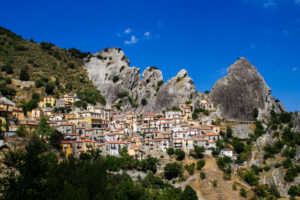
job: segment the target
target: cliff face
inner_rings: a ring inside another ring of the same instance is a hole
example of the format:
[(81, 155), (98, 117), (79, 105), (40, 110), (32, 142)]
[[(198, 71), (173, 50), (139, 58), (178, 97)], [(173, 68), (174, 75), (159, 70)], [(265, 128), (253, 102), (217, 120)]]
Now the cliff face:
[[(93, 81), (96, 86), (106, 98), (108, 105), (116, 104), (122, 100), (122, 112), (135, 112), (140, 114), (144, 114), (154, 112), (160, 112), (164, 109), (186, 102), (187, 100), (191, 100), (193, 105), (200, 102), (200, 96), (195, 87), (193, 81), (185, 70), (181, 70), (176, 76), (164, 83), (162, 72), (155, 67), (147, 67), (140, 77), (140, 69), (135, 67), (131, 67), (128, 59), (124, 54), (122, 50), (115, 48), (108, 48), (95, 54), (90, 58), (85, 60), (85, 67), (88, 72), (89, 78)], [(126, 92), (131, 96), (120, 97), (120, 93)]]
[(293, 130), (298, 133), (300, 133), (300, 113), (299, 111), (295, 111), (293, 114), (293, 126), (294, 124)]
[(234, 64), (230, 66), (228, 76), (221, 79), (216, 82), (209, 96), (209, 99), (219, 104), (219, 110), (222, 116), (230, 119), (239, 120), (253, 120), (253, 109), (255, 108), (259, 109), (259, 119), (267, 118), (271, 109), (274, 105), (275, 112), (279, 112), (285, 108), (271, 96), (271, 89), (267, 85), (262, 77), (254, 66), (250, 64), (248, 60), (244, 58), (239, 58)]

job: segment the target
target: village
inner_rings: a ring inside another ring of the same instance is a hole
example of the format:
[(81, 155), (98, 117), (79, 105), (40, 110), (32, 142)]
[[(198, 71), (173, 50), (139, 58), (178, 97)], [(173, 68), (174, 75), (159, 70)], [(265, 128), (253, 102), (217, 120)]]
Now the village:
[[(37, 108), (32, 110), (25, 115), (22, 109), (16, 107), (15, 103), (4, 97), (0, 97), (0, 119), (3, 124), (9, 124), (5, 132), (6, 137), (14, 136), (20, 126), (25, 127), (28, 133), (36, 132), (41, 117), (46, 116), (50, 126), (63, 134), (64, 138), (61, 142), (61, 148), (66, 156), (71, 154), (78, 156), (83, 152), (90, 152), (97, 149), (103, 155), (109, 155), (118, 156), (121, 149), (126, 148), (129, 155), (137, 159), (143, 159), (150, 155), (159, 158), (167, 154), (167, 149), (172, 148), (177, 149), (181, 149), (186, 152), (190, 152), (196, 146), (204, 147), (206, 153), (211, 155), (211, 150), (216, 147), (216, 141), (221, 139), (220, 131), (220, 127), (212, 124), (213, 120), (208, 117), (202, 117), (196, 120), (192, 120), (192, 107), (186, 103), (166, 110), (161, 113), (152, 113), (141, 116), (132, 113), (126, 114), (120, 114), (114, 107), (109, 108), (99, 105), (88, 104), (86, 109), (77, 107), (73, 104), (79, 100), (76, 95), (65, 95), (58, 99), (52, 96), (46, 96), (39, 103)], [(201, 107), (206, 110), (211, 111), (215, 110), (216, 104), (202, 99)], [(232, 157), (232, 151), (229, 149), (223, 149), (220, 154)], [(62, 108), (69, 112), (57, 112)]]

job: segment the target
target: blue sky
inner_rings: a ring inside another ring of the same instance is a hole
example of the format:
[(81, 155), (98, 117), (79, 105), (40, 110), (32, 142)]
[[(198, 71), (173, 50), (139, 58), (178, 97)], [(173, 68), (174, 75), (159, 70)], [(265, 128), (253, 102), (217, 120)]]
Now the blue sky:
[(49, 41), (61, 47), (68, 48), (74, 47), (84, 51), (96, 52), (106, 47), (121, 47), (129, 59), (132, 65), (143, 69), (148, 66), (157, 66), (162, 70), (165, 80), (175, 76), (181, 68), (186, 68), (200, 92), (211, 89), (216, 81), (227, 74), (227, 69), (237, 58), (242, 56), (248, 59), (261, 73), (272, 90), (272, 95), (281, 100), (289, 111), (300, 110), (300, 0), (186, 0), (151, 0), (121, 0), (91, 1), (47, 0), (7, 1), (1, 0), (0, 25), (13, 31), (28, 39), (33, 38), (36, 42)]

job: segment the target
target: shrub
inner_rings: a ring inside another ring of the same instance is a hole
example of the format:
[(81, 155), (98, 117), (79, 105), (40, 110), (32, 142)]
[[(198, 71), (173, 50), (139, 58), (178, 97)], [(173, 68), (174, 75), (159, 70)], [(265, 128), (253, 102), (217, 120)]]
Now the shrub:
[(45, 92), (48, 94), (54, 94), (55, 84), (52, 82), (48, 82), (46, 85)]
[(179, 164), (175, 162), (173, 163), (169, 163), (165, 166), (164, 170), (164, 174), (166, 179), (170, 180), (177, 177), (182, 175), (182, 165)]
[(163, 82), (165, 81), (161, 80), (157, 82), (157, 86), (159, 87), (163, 85), (165, 83)]
[(55, 45), (49, 42), (49, 43), (43, 41), (43, 42), (40, 43), (41, 48), (45, 50), (50, 50), (52, 46), (53, 46)]
[(125, 66), (121, 66), (120, 71), (119, 69), (120, 74), (125, 68)]
[(72, 62), (68, 62), (67, 65), (69, 68), (74, 69), (75, 68), (75, 64)]
[(201, 160), (197, 161), (197, 170), (201, 170), (205, 165), (205, 160)]
[(247, 193), (245, 189), (243, 188), (241, 188), (240, 191), (240, 196), (241, 196), (245, 198), (247, 197)]
[(169, 156), (173, 155), (175, 151), (174, 152), (174, 148), (169, 148), (168, 147), (167, 152)]
[(118, 75), (116, 75), (113, 77), (113, 81), (115, 84), (118, 80), (119, 82), (119, 78), (120, 79)]
[(259, 114), (259, 112), (257, 108), (254, 108), (253, 111), (253, 118), (256, 119), (257, 119), (257, 118)]
[(19, 78), (20, 80), (25, 81), (29, 81), (30, 79), (30, 77), (28, 71), (29, 70), (28, 66), (24, 66), (26, 67), (22, 67), (20, 71)]
[(206, 178), (206, 174), (204, 172), (200, 172), (200, 177), (202, 180)]
[(177, 83), (181, 81), (183, 79), (181, 77), (177, 77), (176, 81)]
[(258, 183), (259, 178), (257, 177), (255, 173), (247, 170), (243, 175), (243, 179), (249, 184), (252, 186), (257, 185)]
[(217, 180), (213, 180), (212, 185), (213, 183), (213, 187), (217, 187), (218, 181)]
[(187, 165), (184, 166), (186, 170), (187, 170), (190, 175), (193, 175), (194, 174), (195, 164), (196, 163), (191, 163), (193, 164)]
[(176, 159), (177, 160), (179, 161), (184, 159), (185, 157), (185, 152), (184, 151), (180, 149), (176, 149), (175, 151)]
[(120, 98), (128, 97), (129, 95), (129, 94), (126, 90), (126, 92), (119, 93), (118, 96)]
[(289, 188), (288, 193), (291, 197), (300, 196), (300, 187), (298, 186), (293, 185)]
[(190, 153), (190, 157), (191, 156), (197, 159), (202, 159), (204, 156), (204, 154), (203, 154), (205, 151), (204, 147), (200, 146), (202, 147), (196, 146), (194, 146), (194, 150), (193, 153)]

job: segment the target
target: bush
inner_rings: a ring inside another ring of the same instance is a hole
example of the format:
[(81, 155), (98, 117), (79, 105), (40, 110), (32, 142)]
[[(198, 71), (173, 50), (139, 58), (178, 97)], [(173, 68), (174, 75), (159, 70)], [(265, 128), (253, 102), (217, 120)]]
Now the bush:
[(256, 120), (259, 114), (259, 112), (257, 108), (254, 108), (253, 111), (253, 116), (254, 120)]
[(125, 68), (125, 66), (121, 66), (120, 71), (119, 69), (120, 74)]
[(183, 200), (198, 200), (198, 198), (196, 192), (191, 186), (187, 185), (183, 192), (183, 194), (181, 198)]
[(195, 164), (196, 163), (191, 163), (193, 164), (187, 165), (184, 166), (186, 170), (187, 170), (190, 175), (193, 175), (194, 174)]
[(213, 180), (212, 185), (213, 183), (213, 187), (217, 187), (218, 181), (217, 180)]
[(118, 80), (119, 82), (119, 78), (120, 79), (118, 75), (116, 75), (113, 77), (113, 81), (115, 84)]
[(240, 196), (241, 196), (245, 198), (247, 197), (247, 193), (245, 189), (243, 188), (241, 188), (240, 191)]
[(118, 98), (122, 98), (130, 96), (129, 95), (129, 93), (127, 92), (123, 92), (118, 94)]
[(194, 150), (193, 153), (190, 153), (190, 157), (191, 156), (194, 158), (198, 159), (202, 159), (204, 156), (204, 154), (203, 154), (205, 151), (204, 147), (200, 146), (202, 147), (196, 146), (194, 146)]
[(252, 186), (254, 186), (258, 184), (258, 182), (259, 178), (257, 177), (255, 173), (247, 170), (243, 175), (243, 179), (249, 184)]
[(204, 172), (200, 172), (200, 177), (202, 180), (206, 178), (206, 174)]
[(197, 170), (201, 170), (205, 165), (205, 160), (201, 160), (197, 161)]
[(26, 129), (25, 125), (20, 125), (17, 130), (16, 133), (18, 137), (24, 137), (28, 134)]
[(293, 185), (289, 188), (288, 193), (291, 197), (293, 197), (300, 196), (300, 187), (298, 186)]
[(45, 50), (50, 50), (52, 47), (53, 46), (55, 45), (49, 42), (49, 43), (43, 41), (43, 42), (40, 43), (41, 48)]
[(175, 151), (174, 152), (174, 148), (169, 148), (168, 147), (167, 152), (169, 156), (173, 155)]
[(159, 87), (163, 85), (165, 83), (163, 82), (165, 81), (161, 80), (157, 82), (157, 86)]
[(175, 162), (173, 163), (169, 163), (165, 166), (164, 170), (164, 174), (166, 179), (170, 180), (177, 177), (182, 175), (182, 165), (179, 164)]
[(184, 151), (180, 149), (177, 149), (175, 150), (176, 160), (180, 161), (184, 159), (185, 157), (185, 152)]
[(29, 70), (28, 66), (24, 66), (26, 67), (22, 67), (20, 71), (19, 78), (20, 80), (25, 81), (29, 81), (30, 79), (30, 77), (28, 71)]
[(72, 62), (68, 62), (67, 65), (69, 68), (74, 69), (75, 68), (75, 64)]
[(48, 94), (54, 94), (55, 84), (52, 82), (48, 82), (46, 85), (45, 92)]

